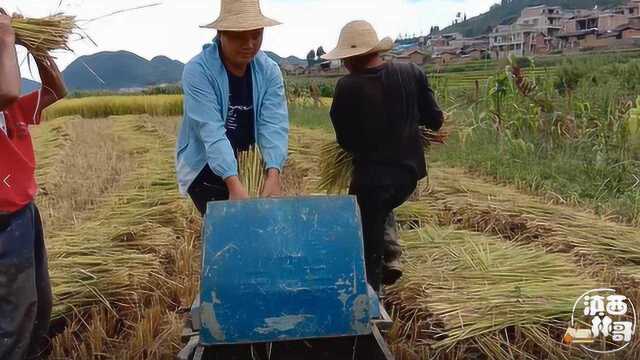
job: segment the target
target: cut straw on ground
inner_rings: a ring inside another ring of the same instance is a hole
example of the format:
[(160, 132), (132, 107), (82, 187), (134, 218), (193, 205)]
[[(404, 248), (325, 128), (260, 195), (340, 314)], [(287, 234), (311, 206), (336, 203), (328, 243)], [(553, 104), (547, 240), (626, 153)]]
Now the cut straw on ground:
[[(597, 286), (597, 282), (588, 276), (585, 271), (561, 254), (550, 254), (537, 247), (518, 245), (480, 234), (446, 228), (441, 229), (428, 228), (417, 231), (405, 232), (401, 236), (405, 251), (404, 275), (400, 283), (390, 288), (387, 297), (405, 325), (402, 335), (417, 346), (428, 346), (437, 352), (446, 352), (458, 345), (475, 342), (478, 350), (493, 359), (510, 359), (510, 354), (539, 353), (547, 355), (543, 358), (569, 358), (559, 343), (562, 330), (571, 314), (574, 301), (584, 292)], [(488, 340), (480, 347), (482, 339)]]
[[(100, 120), (114, 123), (112, 130), (121, 140), (113, 150), (119, 153), (135, 152), (137, 164), (120, 186), (82, 221), (74, 226), (61, 229), (48, 229), (49, 265), (54, 295), (53, 319), (66, 319), (66, 329), (54, 339), (54, 359), (102, 358), (106, 354), (113, 354), (114, 358), (149, 359), (161, 359), (178, 350), (180, 326), (176, 310), (188, 305), (195, 295), (199, 270), (197, 264), (199, 256), (194, 235), (201, 226), (190, 220), (197, 218), (192, 206), (177, 193), (172, 155), (176, 136), (163, 119), (136, 116)], [(46, 140), (51, 134), (35, 134), (36, 142)], [(74, 131), (80, 124), (71, 122), (67, 130)], [(177, 119), (170, 119), (174, 125)]]
[(572, 252), (579, 256), (600, 264), (619, 265), (626, 265), (622, 270), (630, 276), (637, 278), (640, 274), (640, 229), (615, 222), (597, 215), (585, 209), (549, 204), (537, 197), (521, 193), (506, 186), (491, 184), (490, 180), (468, 174), (459, 169), (435, 167), (431, 169), (431, 190), (420, 202), (407, 204), (399, 211), (408, 211), (408, 208), (421, 208), (428, 220), (437, 217), (439, 224), (455, 224), (471, 230), (499, 235), (511, 240), (529, 243), (533, 242), (555, 252)]
[(163, 144), (156, 131), (148, 124), (137, 118), (117, 120), (115, 131), (123, 136), (123, 141), (119, 146), (130, 147), (129, 151), (143, 153), (140, 164), (129, 176), (118, 193), (112, 195), (94, 214), (94, 219), (67, 229), (52, 230), (49, 235), (51, 277), (54, 293), (54, 318), (64, 316), (97, 304), (102, 304), (109, 309), (138, 303), (141, 294), (157, 290), (164, 281), (162, 275), (162, 250), (176, 240), (175, 230), (179, 228), (187, 211), (173, 181), (173, 163), (170, 156), (173, 151), (172, 146)]

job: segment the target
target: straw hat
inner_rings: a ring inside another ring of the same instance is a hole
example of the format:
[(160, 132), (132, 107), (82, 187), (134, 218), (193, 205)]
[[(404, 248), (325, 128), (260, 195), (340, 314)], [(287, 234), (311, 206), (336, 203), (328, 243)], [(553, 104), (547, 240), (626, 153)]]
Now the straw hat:
[(259, 29), (274, 26), (282, 24), (275, 20), (268, 18), (263, 15), (260, 7), (259, 0), (222, 0), (221, 5), (221, 10), (220, 15), (217, 20), (207, 25), (201, 26), (203, 28), (209, 28), (221, 31), (246, 31)]
[(351, 22), (344, 26), (340, 35), (337, 47), (328, 53), (322, 56), (323, 59), (330, 60), (336, 60), (348, 58), (356, 56), (389, 51), (393, 48), (394, 44), (393, 40), (389, 37), (379, 40), (377, 33), (371, 24), (365, 21), (360, 20)]

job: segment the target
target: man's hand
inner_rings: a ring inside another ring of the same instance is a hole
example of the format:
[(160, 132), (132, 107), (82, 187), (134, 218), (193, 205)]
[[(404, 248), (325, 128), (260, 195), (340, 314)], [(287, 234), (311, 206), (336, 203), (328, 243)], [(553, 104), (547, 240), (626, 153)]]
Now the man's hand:
[(4, 10), (0, 9), (0, 110), (4, 110), (19, 98), (21, 89), (21, 83), (19, 73), (19, 68), (15, 46), (15, 33), (11, 25), (11, 19)]
[(262, 193), (262, 197), (268, 198), (269, 197), (278, 197), (282, 195), (281, 183), (281, 179), (279, 170), (275, 169), (269, 169), (267, 175), (264, 185)]
[(4, 10), (0, 7), (0, 42), (11, 45), (15, 45), (15, 33), (11, 25), (11, 19)]
[(229, 200), (245, 200), (250, 198), (248, 192), (237, 176), (233, 176), (225, 179), (225, 183), (228, 189), (229, 193)]
[(34, 56), (39, 72), (40, 78), (42, 81), (42, 86), (40, 106), (39, 111), (42, 111), (59, 100), (65, 97), (67, 93), (62, 76), (55, 62), (51, 56), (47, 54), (35, 57)]

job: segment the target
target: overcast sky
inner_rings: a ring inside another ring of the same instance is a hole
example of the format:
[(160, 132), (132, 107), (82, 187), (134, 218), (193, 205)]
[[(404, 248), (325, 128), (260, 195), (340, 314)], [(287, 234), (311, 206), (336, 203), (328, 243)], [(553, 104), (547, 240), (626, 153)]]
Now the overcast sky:
[[(219, 14), (220, 0), (63, 0), (59, 7), (60, 0), (0, 0), (0, 7), (4, 7), (9, 12), (19, 12), (28, 17), (38, 17), (61, 11), (76, 16), (80, 19), (91, 19), (120, 10), (153, 3), (162, 2), (160, 6), (125, 13), (90, 22), (81, 23), (85, 32), (96, 42), (97, 46), (86, 40), (73, 41), (71, 45), (75, 53), (56, 53), (61, 70), (78, 56), (109, 50), (128, 50), (148, 59), (161, 54), (185, 62), (198, 53), (204, 43), (211, 41), (216, 32), (197, 27), (213, 21)], [(380, 36), (390, 36), (395, 38), (402, 33), (428, 33), (431, 26), (436, 25), (443, 27), (449, 25), (459, 11), (465, 13), (470, 17), (488, 10), (495, 0), (261, 0), (264, 14), (285, 24), (265, 31), (264, 49), (273, 51), (284, 57), (293, 55), (304, 58), (309, 50), (323, 45), (328, 52), (336, 44), (340, 29), (349, 21), (359, 19), (367, 20), (374, 24)], [(23, 77), (38, 79), (36, 74), (30, 74), (25, 62), (22, 67)], [(25, 55), (21, 51), (19, 60), (24, 61)]]

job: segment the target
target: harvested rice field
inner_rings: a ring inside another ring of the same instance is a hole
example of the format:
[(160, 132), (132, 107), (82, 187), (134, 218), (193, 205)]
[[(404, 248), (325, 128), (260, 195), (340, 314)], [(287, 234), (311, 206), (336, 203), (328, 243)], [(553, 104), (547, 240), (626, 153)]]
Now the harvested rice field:
[[(385, 302), (396, 323), (386, 336), (397, 359), (591, 359), (590, 354), (561, 344), (575, 300), (587, 290), (610, 285), (625, 290), (635, 303), (640, 305), (640, 229), (585, 208), (566, 205), (540, 194), (528, 193), (459, 168), (433, 163), (429, 179), (405, 206), (397, 210), (404, 250), (404, 277), (395, 285), (386, 289)], [(179, 117), (164, 117), (141, 114), (91, 118), (66, 113), (34, 129), (34, 139), (39, 161), (37, 171), (41, 191), (37, 200), (44, 219), (54, 297), (51, 336), (53, 351), (50, 359), (173, 359), (181, 347), (182, 317), (197, 291), (200, 261), (200, 218), (191, 202), (179, 195), (175, 181), (174, 148)], [(344, 186), (344, 179), (329, 187), (324, 180), (327, 149), (334, 137), (326, 130), (293, 127), (290, 136), (290, 158), (283, 178), (286, 195), (321, 194)], [(622, 352), (601, 359), (639, 359), (640, 347), (638, 340)], [(256, 158), (246, 160), (259, 165)]]

